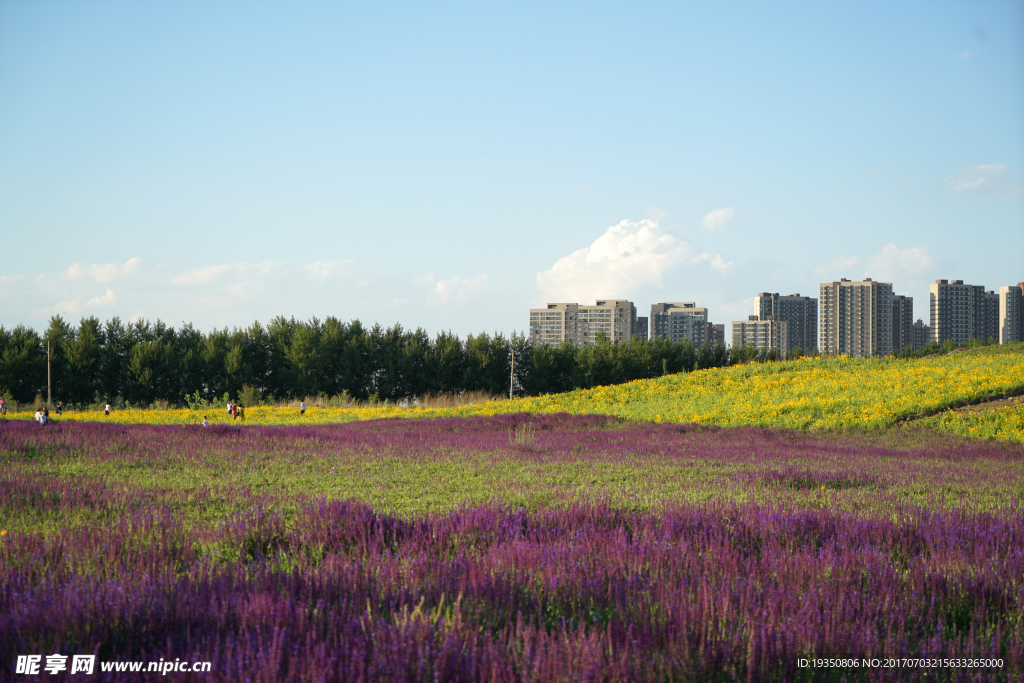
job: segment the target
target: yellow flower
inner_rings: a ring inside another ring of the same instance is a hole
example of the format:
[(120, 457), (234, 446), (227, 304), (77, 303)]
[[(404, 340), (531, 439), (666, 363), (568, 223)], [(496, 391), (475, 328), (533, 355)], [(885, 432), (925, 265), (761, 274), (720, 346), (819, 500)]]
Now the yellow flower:
[[(247, 409), (245, 425), (325, 424), (398, 417), (489, 416), (522, 412), (539, 413), (611, 414), (627, 419), (682, 423), (695, 422), (726, 426), (755, 425), (801, 429), (855, 426), (883, 427), (909, 415), (937, 413), (947, 407), (997, 393), (1004, 393), (1024, 387), (1024, 356), (1010, 348), (987, 349), (984, 353), (970, 352), (912, 360), (895, 359), (809, 358), (786, 363), (747, 364), (556, 394), (438, 409), (389, 406), (311, 407), (300, 417), (297, 408), (260, 406)], [(980, 414), (962, 415), (949, 410), (931, 419), (936, 428), (979, 437), (1024, 441), (1024, 405)], [(117, 410), (104, 420), (133, 424), (196, 424), (202, 420), (202, 411), (183, 410)], [(103, 415), (94, 412), (65, 412), (63, 420), (97, 420)], [(231, 417), (220, 411), (208, 413), (213, 424), (232, 424)]]

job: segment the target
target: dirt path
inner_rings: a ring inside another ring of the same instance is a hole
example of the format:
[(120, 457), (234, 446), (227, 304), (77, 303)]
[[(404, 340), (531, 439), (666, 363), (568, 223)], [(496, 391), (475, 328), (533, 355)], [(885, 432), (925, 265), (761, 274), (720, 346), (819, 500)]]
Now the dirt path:
[(1013, 407), (1024, 404), (1024, 387), (1013, 391), (972, 400), (958, 404), (936, 411), (912, 415), (896, 420), (894, 424), (913, 422), (943, 412), (948, 409), (958, 413), (976, 413), (1008, 407)]
[(975, 412), (981, 412), (998, 409), (1006, 407), (1014, 407), (1024, 404), (1024, 395), (1011, 395), (1005, 398), (996, 398), (984, 402), (960, 407), (953, 410), (956, 412), (962, 413)]

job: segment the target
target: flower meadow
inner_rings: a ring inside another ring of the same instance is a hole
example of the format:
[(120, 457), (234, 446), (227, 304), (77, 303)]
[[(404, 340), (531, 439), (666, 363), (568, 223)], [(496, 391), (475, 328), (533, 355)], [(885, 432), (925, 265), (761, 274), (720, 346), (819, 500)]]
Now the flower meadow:
[[(920, 359), (807, 358), (792, 362), (753, 364), (711, 369), (564, 393), (440, 409), (426, 409), (391, 405), (342, 408), (312, 408), (302, 417), (295, 408), (257, 406), (247, 409), (246, 424), (271, 425), (321, 424), (396, 417), (486, 416), (521, 413), (607, 414), (635, 420), (727, 426), (755, 425), (798, 429), (879, 428), (913, 416), (925, 415), (956, 405), (991, 396), (1024, 391), (1024, 354), (1015, 346), (1011, 348), (987, 347)], [(179, 410), (116, 410), (109, 418), (93, 412), (67, 412), (63, 420), (99, 420), (128, 424), (196, 424), (206, 415), (216, 423), (232, 422), (222, 406), (205, 411)], [(995, 425), (976, 433), (994, 438), (1024, 441), (1019, 419), (1007, 412), (986, 419)], [(939, 421), (937, 428), (965, 432), (948, 422)]]
[(945, 411), (927, 420), (928, 425), (941, 430), (976, 438), (1007, 440), (1024, 442), (1024, 403), (980, 412), (965, 412)]
[[(0, 423), (0, 585), (0, 660), (9, 666), (17, 654), (94, 653), (102, 660), (190, 659), (213, 662), (195, 681), (574, 681), (1021, 680), (1024, 675), (1024, 446), (1012, 442), (978, 441), (915, 427), (848, 434), (627, 421), (604, 415), (514, 414), (479, 418), (395, 419), (290, 427), (109, 424), (65, 421), (43, 427), (17, 419)], [(997, 658), (1002, 666), (987, 668), (812, 669), (798, 666), (800, 657)]]

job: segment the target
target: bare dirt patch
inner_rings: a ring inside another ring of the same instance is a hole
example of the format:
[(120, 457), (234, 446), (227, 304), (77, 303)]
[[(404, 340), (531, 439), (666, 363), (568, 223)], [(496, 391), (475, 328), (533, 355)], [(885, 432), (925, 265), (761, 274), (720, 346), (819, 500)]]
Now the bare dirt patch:
[(1015, 407), (1024, 404), (1024, 396), (1018, 395), (1016, 396), (1008, 396), (1004, 398), (999, 398), (987, 401), (987, 402), (964, 406), (955, 409), (955, 412), (962, 413), (977, 413), (1009, 407)]

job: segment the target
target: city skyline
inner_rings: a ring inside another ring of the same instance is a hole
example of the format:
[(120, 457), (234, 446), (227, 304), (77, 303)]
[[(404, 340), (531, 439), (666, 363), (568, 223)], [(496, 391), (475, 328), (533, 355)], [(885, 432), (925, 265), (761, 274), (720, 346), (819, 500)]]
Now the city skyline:
[(847, 278), (819, 283), (819, 297), (768, 292), (757, 293), (757, 314), (749, 314), (745, 319), (729, 321), (732, 334), (726, 335), (726, 324), (712, 322), (709, 310), (692, 301), (651, 303), (649, 318), (639, 317), (636, 302), (625, 300), (596, 300), (595, 304), (575, 302), (548, 302), (545, 306), (529, 309), (528, 339), (534, 344), (557, 346), (567, 341), (580, 347), (594, 344), (598, 333), (602, 331), (611, 343), (620, 343), (637, 336), (645, 340), (658, 338), (673, 342), (687, 340), (696, 347), (722, 342), (733, 347), (751, 345), (760, 350), (776, 350), (783, 359), (794, 352), (840, 354), (858, 357), (898, 354), (909, 346), (919, 352), (927, 343), (962, 345), (970, 341), (1000, 343), (1024, 341), (1024, 282), (998, 287), (998, 291), (958, 280), (938, 279), (928, 287), (927, 322), (916, 314), (913, 297), (896, 293), (891, 283), (867, 277), (855, 282)]
[(173, 5), (10, 3), (0, 5), (0, 251), (0, 325), (44, 328), (50, 316), (147, 319), (208, 330), (285, 317), (325, 317), (460, 333), (527, 331), (521, 311), (547, 303), (613, 296), (642, 302), (698, 301), (718, 324), (758, 314), (757, 292), (816, 294), (818, 282), (842, 278), (891, 281), (895, 293), (913, 297), (918, 319), (935, 279), (957, 279), (993, 290), (1024, 280), (1024, 70), (1024, 6), (1010, 1), (970, 4), (912, 2), (821, 7), (792, 3), (715, 8), (652, 4), (629, 9), (613, 4), (465, 8), (460, 6), (351, 8), (316, 2), (290, 8), (184, 2)]

